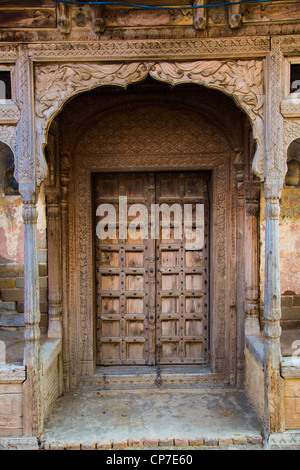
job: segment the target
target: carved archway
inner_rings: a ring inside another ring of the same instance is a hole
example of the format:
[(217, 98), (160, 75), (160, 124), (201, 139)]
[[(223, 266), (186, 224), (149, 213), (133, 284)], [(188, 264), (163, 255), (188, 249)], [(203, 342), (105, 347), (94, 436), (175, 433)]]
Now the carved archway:
[[(80, 93), (66, 104), (51, 125), (49, 137), (62, 122), (69, 135), (64, 131), (63, 143), (55, 164), (49, 164), (50, 174), (47, 185), (48, 221), (48, 233), (54, 234), (56, 240), (48, 241), (49, 262), (53, 263), (58, 253), (62, 253), (61, 261), (56, 258), (58, 268), (50, 268), (56, 285), (49, 284), (52, 322), (57, 323), (62, 312), (64, 328), (63, 341), (69, 344), (64, 348), (70, 351), (70, 357), (66, 359), (65, 369), (70, 368), (65, 380), (72, 387), (82, 384), (93, 384), (95, 379), (94, 344), (93, 255), (91, 202), (92, 194), (91, 177), (93, 173), (116, 171), (170, 171), (201, 170), (213, 172), (214, 218), (214, 255), (215, 271), (218, 282), (214, 299), (214, 348), (210, 357), (214, 372), (202, 379), (215, 382), (240, 379), (243, 375), (243, 347), (237, 352), (236, 341), (243, 343), (245, 309), (242, 301), (245, 297), (245, 284), (244, 219), (258, 221), (256, 208), (259, 183), (249, 182), (250, 150), (241, 151), (240, 122), (247, 127), (247, 139), (250, 132), (250, 123), (231, 99), (214, 90), (208, 90), (203, 87), (187, 86), (171, 94), (167, 85), (153, 81), (151, 86), (163, 89), (164, 99), (156, 94), (156, 102), (147, 101), (147, 96), (136, 92), (137, 88), (150, 85), (146, 83), (129, 88), (125, 91), (101, 87), (86, 93)], [(258, 299), (252, 292), (258, 290), (249, 277), (247, 281), (246, 312), (251, 320), (257, 321)], [(163, 123), (167, 128), (172, 119), (174, 124), (165, 134), (170, 137), (164, 141), (162, 134), (153, 147), (153, 152), (148, 152), (151, 141)], [(133, 140), (120, 138), (122, 142), (113, 142), (113, 135), (125, 135), (124, 124), (134, 130)], [(47, 147), (50, 156), (55, 153), (53, 141), (48, 138)], [(151, 124), (155, 133), (147, 132)], [(248, 186), (246, 195), (244, 182), (246, 178)], [(251, 255), (247, 263), (253, 268)], [(61, 277), (56, 274), (61, 264)], [(146, 120), (149, 112), (153, 119)], [(135, 122), (142, 128), (135, 129)], [(54, 256), (56, 243), (59, 248)], [(226, 343), (229, 351), (223, 350)], [(218, 105), (224, 112), (217, 111)], [(179, 132), (172, 134), (175, 127)], [(224, 125), (225, 109), (227, 118)], [(230, 328), (230, 341), (227, 334)], [(115, 93), (117, 98), (110, 98)]]
[(47, 133), (51, 122), (70, 98), (82, 92), (104, 85), (115, 85), (125, 88), (130, 84), (139, 82), (146, 78), (148, 74), (154, 79), (174, 85), (186, 83), (192, 83), (219, 90), (232, 97), (238, 106), (246, 113), (250, 120), (256, 145), (256, 151), (252, 165), (254, 173), (262, 180), (264, 175), (264, 104), (263, 73), (263, 60), (245, 61), (239, 60), (237, 61), (208, 61), (186, 62), (181, 63), (171, 62), (95, 63), (76, 63), (76, 62), (46, 65), (39, 65), (35, 66), (36, 87), (35, 92), (36, 114), (36, 124), (37, 182), (38, 186), (47, 176), (47, 165), (43, 153), (47, 138)]

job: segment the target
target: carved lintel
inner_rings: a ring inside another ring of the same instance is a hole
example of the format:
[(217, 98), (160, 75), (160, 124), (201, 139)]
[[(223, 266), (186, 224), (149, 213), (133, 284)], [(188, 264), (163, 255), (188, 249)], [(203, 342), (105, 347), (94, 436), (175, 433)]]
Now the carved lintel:
[[(208, 9), (204, 8), (193, 9), (194, 15), (194, 21), (193, 21), (195, 29), (200, 30), (202, 30), (206, 28), (207, 20), (207, 10)], [(193, 5), (194, 6), (206, 5), (206, 0), (194, 0)]]
[(72, 6), (68, 4), (57, 3), (57, 26), (60, 33), (65, 34), (70, 34), (71, 30), (71, 22)]
[(91, 16), (93, 28), (96, 34), (100, 34), (104, 32), (106, 28), (106, 7), (102, 5), (92, 5), (90, 6), (91, 12)]
[[(242, 19), (241, 9), (241, 5), (230, 5), (228, 8), (228, 21), (231, 28), (239, 28), (241, 27)], [(234, 1), (235, 0), (229, 0), (230, 3)]]

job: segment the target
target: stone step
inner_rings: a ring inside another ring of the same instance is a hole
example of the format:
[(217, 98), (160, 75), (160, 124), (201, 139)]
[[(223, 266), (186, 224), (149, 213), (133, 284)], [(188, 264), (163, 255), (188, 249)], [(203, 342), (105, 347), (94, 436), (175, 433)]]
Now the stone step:
[(24, 315), (22, 314), (17, 313), (17, 311), (11, 311), (7, 312), (7, 311), (3, 312), (0, 308), (0, 327), (23, 327), (25, 326), (24, 319)]
[[(202, 385), (209, 386), (224, 386), (225, 378), (222, 374), (215, 374), (206, 366), (198, 366), (192, 365), (188, 366), (174, 365), (172, 367), (168, 366), (161, 366), (160, 374), (158, 377), (158, 371), (157, 366), (147, 366), (101, 367), (97, 368), (94, 376), (86, 379), (84, 375), (81, 379), (80, 386), (96, 389), (105, 390), (130, 390), (135, 389), (144, 390), (157, 390), (157, 388), (169, 389), (176, 388), (196, 388)], [(158, 387), (157, 383), (159, 377), (160, 383)]]
[(263, 448), (263, 440), (261, 435), (257, 434), (252, 436), (234, 436), (227, 438), (214, 436), (194, 438), (193, 439), (181, 438), (174, 438), (174, 437), (158, 439), (149, 438), (145, 437), (138, 440), (130, 439), (123, 441), (116, 441), (112, 440), (104, 441), (72, 441), (42, 440), (41, 445), (41, 450), (123, 450), (127, 449), (156, 450), (176, 450), (181, 449), (190, 450), (221, 449), (231, 449), (236, 448), (237, 450), (248, 449), (257, 450)]
[(0, 302), (0, 312), (5, 312), (16, 311), (17, 309), (17, 303), (15, 302)]

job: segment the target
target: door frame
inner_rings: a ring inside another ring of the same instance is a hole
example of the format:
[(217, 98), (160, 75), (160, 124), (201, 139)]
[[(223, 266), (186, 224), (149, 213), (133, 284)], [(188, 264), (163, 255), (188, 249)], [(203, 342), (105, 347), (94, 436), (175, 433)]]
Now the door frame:
[[(230, 300), (232, 293), (229, 282), (231, 269), (233, 267), (236, 280), (236, 270), (232, 265), (232, 250), (236, 240), (235, 234), (231, 233), (227, 218), (231, 221), (234, 216), (230, 217), (232, 209), (232, 194), (235, 188), (230, 177), (231, 160), (230, 155), (220, 155), (212, 157), (208, 155), (205, 159), (193, 156), (178, 170), (202, 170), (211, 171), (211, 192), (213, 196), (212, 206), (216, 209), (211, 211), (210, 252), (210, 281), (215, 286), (210, 291), (210, 364), (212, 373), (210, 378), (212, 382), (227, 382), (231, 371), (236, 361), (236, 337), (231, 336), (235, 333), (236, 325), (232, 325), (232, 306)], [(76, 354), (80, 369), (81, 383), (87, 383), (87, 377), (93, 375), (96, 369), (95, 358), (95, 306), (93, 300), (95, 296), (94, 286), (93, 239), (92, 233), (93, 219), (90, 201), (92, 201), (92, 173), (121, 171), (115, 168), (103, 168), (95, 158), (87, 158), (77, 157), (74, 162), (74, 175), (69, 192), (72, 197), (72, 204), (73, 209), (70, 213), (69, 227), (75, 227), (70, 233), (69, 246), (74, 247), (74, 254), (70, 256), (71, 270), (71, 284), (75, 286), (71, 293), (70, 302), (70, 311), (76, 313), (77, 322), (71, 321), (70, 325), (71, 337), (79, 339), (79, 348), (75, 346), (72, 354)], [(136, 162), (132, 162), (132, 169), (137, 170)], [(77, 263), (72, 257), (77, 253)], [(158, 171), (155, 167), (148, 171)], [(234, 344), (230, 349), (229, 341)], [(76, 207), (76, 218), (74, 216)], [(231, 354), (228, 353), (231, 348)]]
[[(201, 374), (200, 382), (212, 384), (237, 384), (238, 376), (243, 377), (245, 297), (245, 186), (243, 182), (250, 165), (248, 158), (249, 150), (246, 135), (242, 138), (237, 136), (232, 140), (233, 131), (229, 138), (223, 125), (200, 108), (197, 112), (195, 105), (191, 109), (195, 120), (195, 113), (199, 114), (200, 123), (204, 118), (214, 126), (213, 150), (200, 152), (196, 142), (191, 152), (188, 147), (183, 154), (173, 154), (171, 142), (170, 152), (151, 159), (144, 155), (131, 155), (119, 153), (108, 158), (101, 152), (83, 154), (74, 148), (72, 154), (63, 153), (62, 159), (57, 161), (60, 168), (58, 172), (62, 189), (62, 233), (65, 241), (62, 245), (62, 277), (67, 299), (67, 310), (64, 314), (68, 335), (63, 338), (66, 343), (65, 364), (68, 371), (70, 388), (94, 384), (96, 370), (96, 347), (95, 336), (96, 328), (93, 237), (92, 231), (93, 223), (92, 202), (93, 198), (92, 174), (104, 172), (145, 171), (150, 172), (173, 171), (211, 171), (210, 201), (211, 214), (210, 241), (210, 282), (213, 286), (210, 290), (210, 370)], [(90, 142), (89, 127), (84, 128), (86, 145)], [(104, 118), (111, 112), (116, 112), (117, 106), (110, 111), (106, 109), (103, 113)], [(170, 100), (166, 99), (166, 103), (159, 103), (163, 111)], [(246, 145), (244, 150), (237, 150), (238, 143)], [(144, 101), (137, 101), (137, 106), (144, 106)], [(186, 105), (182, 103), (180, 107), (189, 109), (190, 104)], [(102, 118), (100, 111), (94, 121)], [(134, 110), (134, 105), (130, 102), (130, 110)], [(228, 141), (227, 147), (219, 143)], [(201, 124), (197, 124), (197, 128), (201, 131)]]

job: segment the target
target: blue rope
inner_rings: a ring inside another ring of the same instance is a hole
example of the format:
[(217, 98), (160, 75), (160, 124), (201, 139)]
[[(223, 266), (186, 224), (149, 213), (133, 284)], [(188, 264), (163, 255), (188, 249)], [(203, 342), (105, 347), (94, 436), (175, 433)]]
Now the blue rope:
[(214, 4), (208, 4), (196, 6), (180, 7), (170, 7), (143, 5), (112, 1), (85, 1), (87, 2), (82, 1), (62, 0), (54, 0), (58, 3), (70, 4), (75, 5), (91, 5), (114, 6), (123, 6), (133, 8), (141, 8), (155, 10), (191, 10), (196, 9), (217, 7), (234, 5), (251, 4), (271, 3), (275, 3), (281, 0), (251, 0)]

